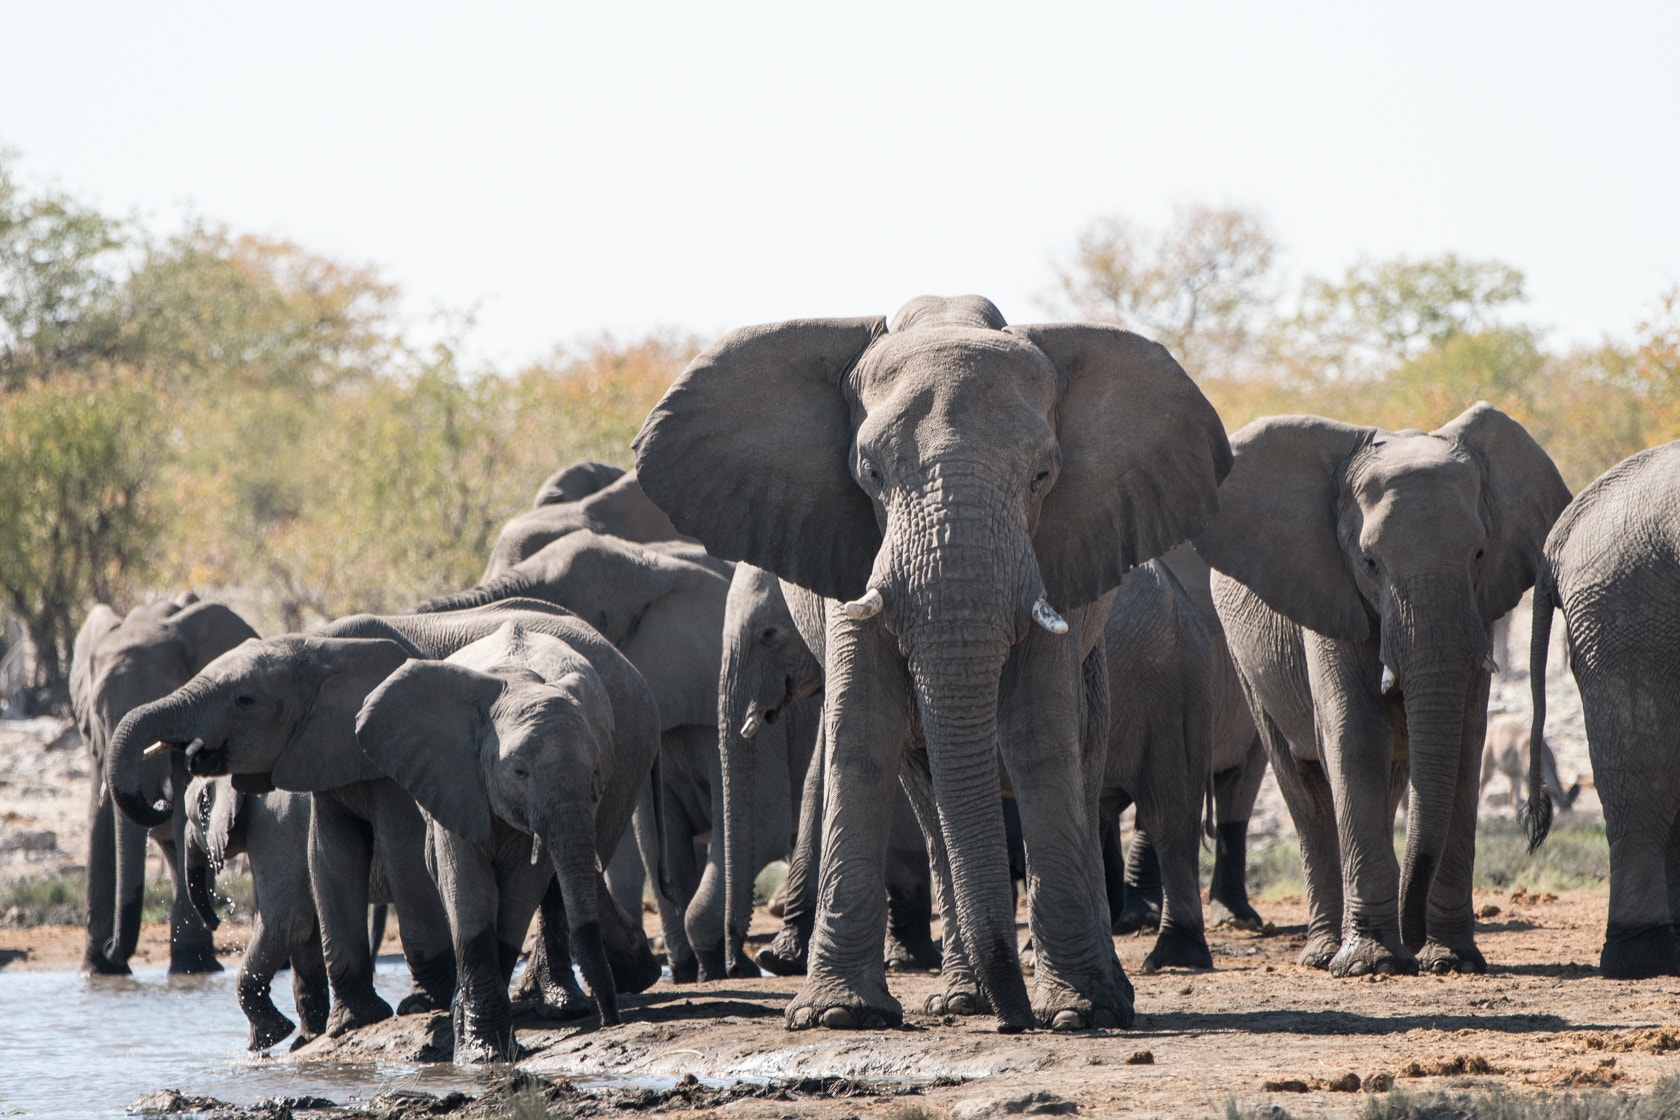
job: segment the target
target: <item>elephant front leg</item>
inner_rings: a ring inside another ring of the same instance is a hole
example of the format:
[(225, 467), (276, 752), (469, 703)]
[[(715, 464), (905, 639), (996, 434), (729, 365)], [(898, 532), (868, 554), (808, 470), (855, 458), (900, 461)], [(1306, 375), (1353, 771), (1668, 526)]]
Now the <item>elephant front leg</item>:
[(815, 924), (826, 769), (825, 735), (819, 723), (817, 741), (806, 770), (794, 847), (783, 889), (782, 925), (770, 944), (755, 955), (756, 963), (767, 972), (780, 976), (801, 975), (807, 971), (809, 939)]
[(551, 874), (540, 900), (534, 944), (514, 999), (531, 1004), (538, 1015), (561, 1020), (573, 1019), (593, 1013), (594, 1007), (579, 985), (573, 972), (571, 950), (562, 897), (557, 880)]
[(392, 1008), (375, 992), (372, 959), (365, 926), (368, 901), (367, 885), (373, 858), (372, 829), (368, 822), (351, 813), (329, 794), (314, 794), (312, 800), (308, 847), (309, 879), (320, 930), (333, 1002), (326, 1032), (333, 1037), (392, 1016)]
[(318, 926), (311, 921), (309, 932), (293, 948), (290, 959), (293, 975), (293, 995), (301, 1026), (293, 1049), (326, 1033), (330, 1009), (330, 986)]
[(1266, 753), (1258, 735), (1254, 735), (1242, 765), (1214, 776), (1213, 787), (1216, 827), (1215, 863), (1209, 892), (1211, 921), (1216, 925), (1227, 922), (1240, 928), (1259, 929), (1265, 923), (1250, 901), (1246, 881), (1246, 844), (1250, 818), (1266, 768)]
[(982, 992), (962, 937), (954, 899), (954, 889), (949, 857), (939, 822), (925, 750), (907, 750), (903, 757), (900, 774), (901, 788), (922, 830), (927, 849), (933, 887), (942, 918), (943, 943), (940, 968), (941, 990), (928, 995), (923, 1010), (932, 1015), (977, 1015), (994, 1013), (993, 1008)]
[(270, 993), (272, 980), (277, 971), (286, 964), (290, 949), (279, 930), (258, 913), (253, 920), (250, 940), (239, 967), (236, 986), (238, 1002), (250, 1025), (247, 1048), (255, 1053), (268, 1050), (292, 1033), (297, 1026), (274, 1005)]
[(1469, 745), (1483, 742), (1489, 677), (1483, 673), (1481, 689), (1473, 689), (1466, 720), (1466, 749), (1461, 752), (1458, 777), (1447, 836), (1429, 893), (1426, 922), (1427, 941), (1416, 951), (1420, 968), (1433, 973), (1485, 973), (1486, 959), (1475, 944), (1474, 930), (1473, 871), (1476, 818), (1480, 789), (1481, 752)]
[(382, 868), (399, 923), (399, 933), (414, 988), (397, 1006), (399, 1015), (449, 1009), (457, 984), (457, 956), (452, 945), (450, 925), (437, 884), (426, 866), (427, 822), (409, 794), (390, 779), (369, 783)]
[(1343, 898), (1341, 865), (1330, 786), (1318, 761), (1296, 758), (1268, 715), (1262, 711), (1260, 721), (1267, 725), (1261, 736), (1266, 741), (1278, 785), (1295, 826), (1300, 846), (1309, 909), (1307, 940), (1297, 962), (1310, 968), (1327, 969), (1342, 947)]

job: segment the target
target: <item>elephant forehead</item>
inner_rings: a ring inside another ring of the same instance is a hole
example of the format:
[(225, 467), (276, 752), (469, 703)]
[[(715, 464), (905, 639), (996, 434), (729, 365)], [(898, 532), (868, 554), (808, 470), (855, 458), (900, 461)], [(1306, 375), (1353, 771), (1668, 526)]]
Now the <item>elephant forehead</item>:
[(1474, 490), (1479, 486), (1481, 475), (1480, 468), (1467, 452), (1452, 443), (1434, 436), (1408, 434), (1374, 442), (1361, 456), (1355, 467), (1358, 488), (1362, 494), (1372, 496), (1420, 486)]
[(307, 640), (301, 636), (282, 636), (269, 639), (247, 639), (240, 644), (216, 657), (201, 671), (200, 676), (219, 681), (238, 679), (253, 682), (267, 678), (288, 677), (294, 660), (306, 647)]
[(1024, 399), (1046, 413), (1056, 397), (1059, 379), (1055, 367), (1038, 348), (1017, 336), (1002, 332), (958, 327), (949, 327), (886, 335), (869, 348), (852, 375), (852, 393), (866, 408), (909, 387), (932, 390), (951, 405), (978, 404), (1010, 397)]

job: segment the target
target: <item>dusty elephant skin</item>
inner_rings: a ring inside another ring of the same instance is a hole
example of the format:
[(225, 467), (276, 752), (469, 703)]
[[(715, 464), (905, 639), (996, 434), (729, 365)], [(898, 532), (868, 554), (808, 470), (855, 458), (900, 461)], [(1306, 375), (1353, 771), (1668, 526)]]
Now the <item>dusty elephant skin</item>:
[[(1089, 759), (1084, 659), (1100, 640), (1110, 593), (1127, 570), (1195, 534), (1212, 514), (1230, 453), (1218, 416), (1164, 348), (1119, 329), (1082, 324), (1009, 328), (989, 300), (920, 298), (902, 308), (889, 331), (883, 319), (805, 320), (737, 330), (699, 355), (652, 412), (635, 443), (640, 484), (680, 530), (696, 536), (713, 554), (758, 565), (825, 603), (822, 635), (803, 635), (825, 658), (825, 749), (831, 796), (825, 804), (820, 900), (805, 988), (787, 1011), (789, 1026), (866, 1027), (900, 1021), (903, 1010), (887, 989), (881, 954), (886, 922), (883, 870), (892, 788), (915, 715), (919, 719), (941, 835), (950, 853), (961, 936), (1001, 1028), (1015, 1032), (1035, 1024), (1071, 1029), (1130, 1021), (1133, 1008), (1109, 941), (1101, 872), (1087, 854), (1096, 850), (1096, 772)], [(1016, 951), (998, 783), (999, 747), (1022, 811), (1037, 952), (1034, 994), (1029, 998)]]
[(1607, 977), (1633, 979), (1680, 973), (1680, 763), (1680, 546), (1680, 441), (1635, 454), (1589, 485), (1559, 518), (1545, 545), (1545, 563), (1536, 585), (1531, 652), (1534, 714), (1528, 772), (1530, 846), (1543, 841), (1551, 816), (1545, 769), (1545, 670), (1553, 612), (1560, 608), (1565, 618), (1573, 673), (1580, 687), (1590, 754), (1611, 850), (1609, 914), (1600, 966)]
[[(122, 619), (105, 604), (95, 605), (75, 639), (71, 678), (72, 701), (77, 723), (98, 772), (103, 773), (116, 729), (129, 712), (174, 691), (222, 653), (257, 634), (243, 619), (222, 604), (199, 602), (190, 594), (137, 607)], [(189, 901), (190, 880), (204, 878), (205, 865), (185, 844), (186, 817), (181, 810), (150, 817), (143, 825), (117, 810), (108, 783), (94, 781), (90, 798), (87, 888), (87, 943), (82, 966), (86, 972), (126, 974), (138, 933), (148, 827), (163, 851), (176, 889), (171, 918), (171, 972), (218, 971), (209, 930)], [(162, 797), (165, 783), (178, 792), (188, 779), (178, 756), (149, 758), (140, 763), (138, 779), (146, 805)]]
[[(1519, 424), (1482, 402), (1434, 433), (1381, 431), (1308, 416), (1265, 418), (1232, 437), (1236, 462), (1220, 494), (1220, 512), (1194, 544), (1215, 569), (1214, 597), (1279, 784), (1300, 835), (1313, 922), (1301, 960), (1341, 976), (1414, 971), (1484, 971), (1487, 963), (1475, 943), (1470, 894), (1481, 754), (1491, 674), (1490, 629), (1533, 582), (1544, 537), (1570, 497), (1552, 461)], [(1407, 782), (1411, 788), (1403, 869), (1394, 860), (1390, 822)]]

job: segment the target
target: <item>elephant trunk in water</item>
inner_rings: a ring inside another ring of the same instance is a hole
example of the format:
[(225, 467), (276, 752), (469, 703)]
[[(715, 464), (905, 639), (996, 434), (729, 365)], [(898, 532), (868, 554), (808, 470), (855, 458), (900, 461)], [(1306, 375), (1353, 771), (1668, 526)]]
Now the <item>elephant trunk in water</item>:
[(530, 581), (522, 575), (511, 571), (482, 582), (474, 587), (453, 594), (437, 597), (418, 604), (412, 609), (411, 613), (430, 613), (468, 609), (527, 594)]
[(119, 812), (115, 818), (116, 841), (114, 917), (111, 939), (103, 948), (106, 959), (125, 968), (137, 946), (144, 900), (144, 878), (149, 828)]
[(1400, 890), (1402, 943), (1416, 953), (1425, 944), (1428, 898), (1455, 812), (1474, 811), (1474, 806), (1457, 806), (1463, 766), (1479, 767), (1480, 756), (1466, 764), (1466, 714), (1471, 682), (1488, 655), (1488, 642), (1469, 584), (1462, 575), (1420, 578), (1397, 588), (1383, 621), (1383, 661), (1393, 668), (1404, 699), (1410, 771), (1410, 794)]
[(572, 952), (585, 984), (596, 1003), (603, 1027), (620, 1022), (614, 981), (603, 939), (597, 891), (597, 862), (594, 831), (548, 822), (539, 829), (557, 874), (569, 929)]

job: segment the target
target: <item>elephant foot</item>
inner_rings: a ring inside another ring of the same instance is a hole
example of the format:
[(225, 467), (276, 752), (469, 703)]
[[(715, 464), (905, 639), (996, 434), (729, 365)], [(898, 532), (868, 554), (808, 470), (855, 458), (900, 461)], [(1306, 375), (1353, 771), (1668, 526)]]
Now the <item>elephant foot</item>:
[(779, 919), (784, 917), (787, 894), (787, 881), (785, 878), (772, 893), (767, 901), (766, 910), (772, 916)]
[(1322, 932), (1310, 935), (1298, 959), (1298, 964), (1305, 967), (1323, 970), (1330, 968), (1332, 962), (1341, 951), (1342, 945), (1340, 937), (1335, 934)]
[(224, 967), (216, 956), (213, 945), (206, 946), (188, 947), (172, 946), (169, 974), (173, 975), (196, 974), (207, 974), (223, 971)]
[(1461, 945), (1453, 946), (1431, 939), (1419, 951), (1417, 959), (1420, 970), (1439, 975), (1452, 973), (1469, 974), (1484, 974), (1487, 970), (1486, 959), (1471, 940)]
[(1341, 978), (1375, 974), (1398, 975), (1417, 975), (1419, 967), (1418, 960), (1397, 943), (1391, 945), (1378, 938), (1357, 934), (1344, 942), (1341, 949), (1330, 962), (1329, 969), (1332, 975)]
[(321, 1036), (321, 1033), (300, 1032), (293, 1040), (287, 1052), (295, 1052), (312, 1041)]
[(265, 1011), (247, 1015), (250, 1021), (247, 1049), (252, 1052), (260, 1052), (268, 1050), (292, 1034), (296, 1027), (294, 1022), (275, 1008), (271, 1007)]
[(1145, 972), (1154, 972), (1164, 968), (1172, 967), (1205, 970), (1213, 968), (1211, 953), (1204, 936), (1177, 929), (1162, 929), (1153, 949), (1145, 958), (1143, 966)]
[(1212, 897), (1207, 909), (1207, 924), (1216, 927), (1227, 927), (1247, 931), (1258, 931), (1264, 929), (1264, 920), (1250, 904), (1245, 895), (1228, 899), (1217, 896)]
[(725, 948), (720, 944), (714, 948), (695, 947), (695, 959), (697, 963), (698, 982), (711, 982), (725, 979), (729, 976), (725, 958)]
[(1612, 923), (1608, 927), (1601, 955), (1601, 973), (1609, 979), (1646, 979), (1658, 976), (1680, 974), (1680, 937), (1672, 925), (1664, 924), (1640, 927), (1629, 927)]
[(780, 976), (805, 975), (808, 965), (807, 942), (795, 929), (784, 926), (778, 933), (770, 945), (757, 953), (755, 958), (760, 967), (772, 974)]
[(726, 976), (735, 979), (749, 979), (762, 977), (765, 973), (745, 954), (744, 945), (731, 945), (726, 956)]
[(619, 993), (635, 993), (645, 991), (661, 979), (662, 973), (660, 965), (644, 935), (634, 947), (626, 951), (620, 951), (609, 944), (607, 951), (608, 962), (615, 988)]
[(699, 962), (696, 956), (688, 956), (681, 958), (671, 957), (670, 964), (672, 982), (676, 984), (689, 984), (696, 983), (699, 978)]
[(131, 975), (132, 971), (126, 962), (112, 960), (101, 950), (91, 949), (86, 952), (79, 971), (86, 975)]
[[(1134, 1024), (1135, 1014), (1132, 998), (1117, 987), (1104, 1000), (1093, 1001), (1061, 988), (1047, 999), (1041, 992), (1034, 1002), (1034, 1014), (1039, 1026), (1061, 1033), (1100, 1029), (1128, 1029)], [(999, 1033), (1009, 1033), (1000, 1022)]]
[(1128, 889), (1125, 894), (1125, 900), (1119, 915), (1114, 919), (1111, 929), (1114, 934), (1127, 934), (1158, 928), (1161, 921), (1161, 899), (1152, 898), (1140, 890)]
[(453, 1062), (458, 1065), (477, 1065), (518, 1060), (519, 1050), (509, 1019), (498, 1021), (496, 1016), (477, 1016), (468, 1014), (462, 1001), (457, 1001), (453, 1016), (454, 1038)]
[(913, 934), (903, 939), (889, 931), (886, 940), (884, 962), (887, 969), (893, 971), (936, 971), (941, 967), (942, 957), (938, 946), (926, 931), (919, 931), (920, 936)]
[(969, 981), (959, 985), (948, 986), (944, 991), (930, 994), (925, 1001), (924, 1010), (929, 1014), (940, 1016), (946, 1015), (969, 1016), (993, 1013), (994, 1009), (975, 983)]
[(594, 1003), (585, 994), (570, 969), (552, 969), (531, 961), (528, 965), (511, 997), (514, 1003), (524, 1009), (545, 1018), (562, 1020), (576, 1018), (595, 1012)]
[(372, 994), (350, 1000), (341, 1000), (334, 1005), (328, 1017), (326, 1034), (330, 1037), (339, 1037), (352, 1030), (386, 1020), (394, 1015), (391, 1008), (382, 998)]
[(810, 979), (786, 1010), (786, 1027), (792, 1031), (819, 1027), (843, 1030), (861, 1029), (874, 1030), (898, 1027), (903, 1023), (902, 1005), (882, 985), (863, 988), (838, 979), (826, 981)]
[(438, 1012), (448, 1010), (449, 1004), (440, 1002), (433, 994), (423, 991), (414, 991), (400, 1001), (396, 1011), (397, 1015), (406, 1015)]

